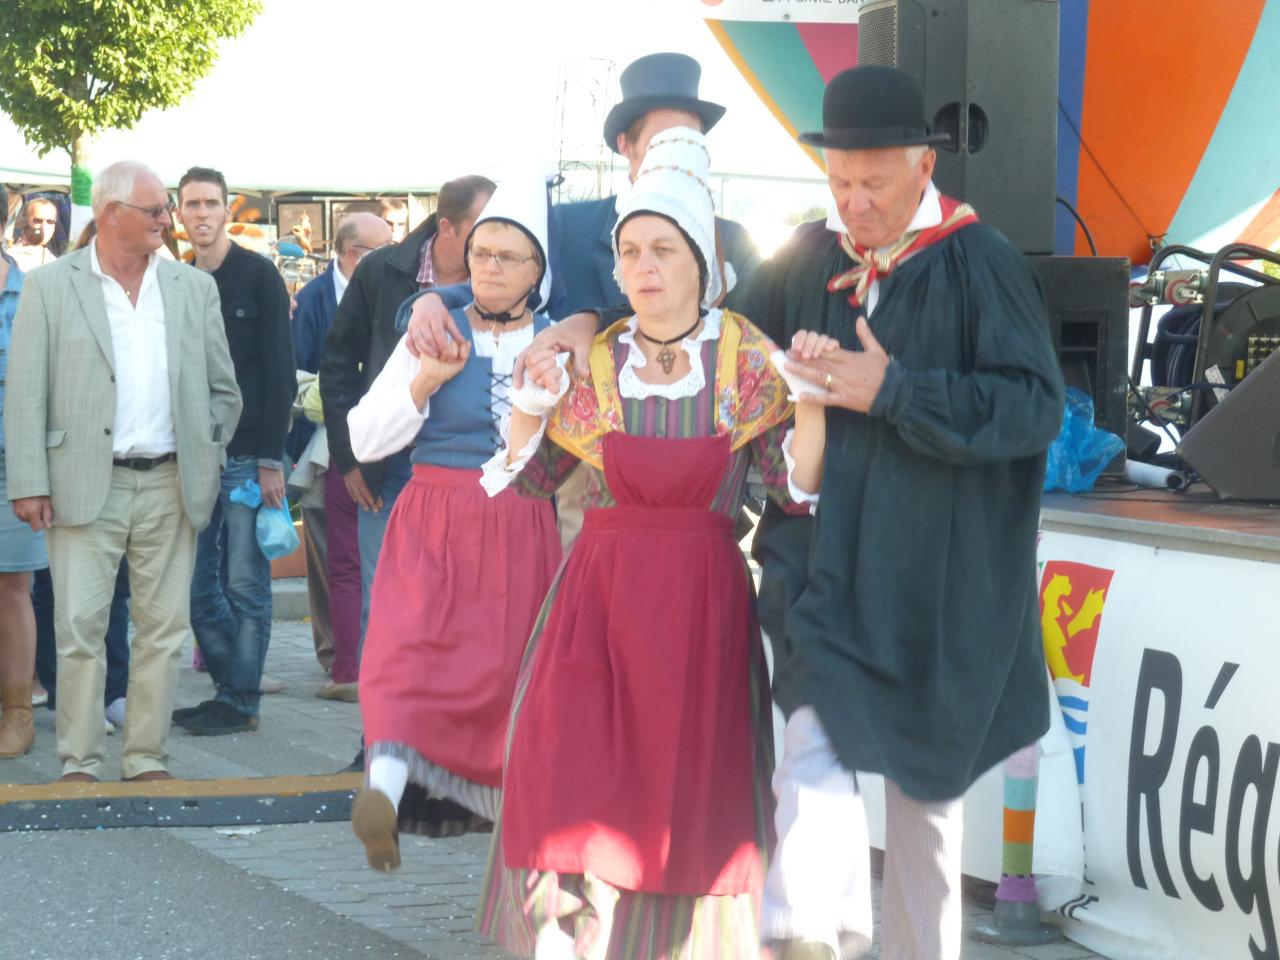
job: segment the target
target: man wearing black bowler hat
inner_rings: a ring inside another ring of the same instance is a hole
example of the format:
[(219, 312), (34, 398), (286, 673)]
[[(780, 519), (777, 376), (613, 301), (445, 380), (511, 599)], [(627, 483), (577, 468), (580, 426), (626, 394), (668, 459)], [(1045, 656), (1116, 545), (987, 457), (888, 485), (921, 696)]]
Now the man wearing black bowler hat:
[(966, 205), (939, 194), (930, 180), (936, 159), (918, 87), (895, 68), (865, 65), (833, 77), (823, 97), (823, 130), (800, 138), (824, 149), (835, 210), (827, 222), (808, 223), (754, 276), (740, 309), (781, 344), (801, 329), (825, 333), (840, 344), (793, 357), (792, 370), (815, 384), (828, 411), (822, 498), (812, 523), (766, 516), (755, 547), (764, 569), (762, 620), (776, 644), (775, 696), (788, 714), (784, 757), (774, 777), (779, 841), (766, 886), (761, 923), (780, 960), (853, 958), (871, 946), (871, 908), (867, 832), (856, 772), (885, 776), (886, 828), (881, 955), (892, 960), (957, 960), (960, 948), (961, 797), (977, 776), (1046, 731), (1049, 717), (1035, 578), (1035, 542), (1046, 449), (1059, 430), (1063, 390), (1041, 289), (1027, 261)]

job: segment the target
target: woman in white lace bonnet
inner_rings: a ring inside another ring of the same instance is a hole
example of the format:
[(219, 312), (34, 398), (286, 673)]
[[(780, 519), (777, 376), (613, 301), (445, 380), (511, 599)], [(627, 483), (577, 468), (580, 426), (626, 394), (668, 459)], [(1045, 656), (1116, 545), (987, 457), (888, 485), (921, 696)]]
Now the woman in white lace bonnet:
[(725, 281), (716, 249), (706, 147), (701, 132), (679, 127), (655, 136), (613, 231), (617, 277), (636, 314), (599, 335), (585, 371), (545, 352), (529, 356), (525, 386), (513, 392), (508, 444), (485, 466), (484, 485), (492, 494), (511, 485), (530, 496), (548, 496), (580, 460), (589, 466), (585, 521), (540, 615), (518, 684), (504, 779), (504, 799), (479, 920), (483, 931), (516, 954), (570, 958), (759, 957), (756, 917), (771, 818), (772, 743), (767, 675), (748, 571), (732, 532), (750, 464), (759, 466), (771, 495), (792, 512), (810, 511), (819, 485), (824, 434), (822, 408), (801, 403), (797, 423), (787, 384), (769, 361), (776, 347), (743, 317), (716, 308)]
[(553, 506), (509, 493), (489, 499), (477, 483), (481, 467), (501, 444), (497, 426), (510, 408), (509, 391), (514, 359), (550, 321), (538, 308), (548, 300), (552, 279), (547, 265), (549, 204), (545, 177), (532, 171), (504, 179), (477, 219), (465, 247), (474, 301), (453, 316), (465, 339), (440, 358), (411, 356), (403, 339), (349, 418), (353, 450), (360, 461), (375, 461), (412, 445), (413, 476), (392, 511), (374, 582), (359, 683), (368, 764), (365, 787), (353, 806), (353, 826), (375, 870), (399, 866), (398, 832), (446, 835), (484, 826), (497, 815), (507, 723), (518, 667), (535, 617), (561, 556)]

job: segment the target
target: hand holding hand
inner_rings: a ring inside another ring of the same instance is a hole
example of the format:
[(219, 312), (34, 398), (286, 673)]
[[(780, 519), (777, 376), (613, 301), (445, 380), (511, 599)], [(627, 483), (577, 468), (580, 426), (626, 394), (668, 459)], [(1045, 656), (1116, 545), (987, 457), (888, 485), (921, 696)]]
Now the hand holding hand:
[(800, 330), (794, 335), (791, 348), (788, 352), (789, 359), (803, 363), (809, 363), (818, 359), (826, 354), (840, 349), (839, 343), (835, 338), (811, 331)]
[(812, 402), (827, 406), (838, 406), (857, 412), (869, 411), (882, 384), (890, 357), (873, 335), (864, 316), (857, 319), (856, 332), (863, 349), (859, 351), (829, 349), (806, 361), (791, 360), (786, 366), (788, 371), (827, 388), (827, 393), (804, 398)]
[(551, 393), (557, 393), (560, 388), (561, 380), (566, 374), (557, 363), (557, 351), (553, 349), (545, 349), (537, 350), (530, 348), (527, 359), (527, 376), (535, 385)]
[(536, 349), (532, 346), (527, 353), (527, 374), (523, 384), (512, 390), (511, 401), (514, 407), (532, 416), (542, 417), (555, 406), (568, 390), (569, 379), (565, 366), (568, 356), (557, 352), (552, 348)]
[(419, 356), (420, 365), (418, 374), (434, 381), (437, 387), (451, 379), (463, 369), (471, 351), (471, 344), (465, 340), (448, 342), (443, 350), (436, 354), (424, 352)]
[(514, 369), (514, 383), (517, 388), (523, 385), (530, 358), (535, 352), (549, 351), (553, 354), (571, 353), (574, 358), (576, 369), (584, 371), (589, 369), (589, 354), (596, 335), (597, 315), (591, 311), (584, 311), (572, 315), (537, 334), (529, 348), (517, 357)]
[(455, 346), (467, 341), (460, 332), (453, 318), (438, 294), (428, 293), (414, 301), (406, 337), (406, 346), (415, 357), (427, 355), (434, 357), (443, 357), (450, 346)]

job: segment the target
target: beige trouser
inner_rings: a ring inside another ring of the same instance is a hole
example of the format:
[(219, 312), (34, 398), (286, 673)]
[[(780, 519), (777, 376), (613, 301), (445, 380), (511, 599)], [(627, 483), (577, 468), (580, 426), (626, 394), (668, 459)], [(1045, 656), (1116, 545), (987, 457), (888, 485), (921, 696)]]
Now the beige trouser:
[[(762, 910), (762, 936), (771, 940), (796, 939), (829, 943), (842, 960), (852, 960), (870, 950), (872, 939), (870, 856), (865, 812), (854, 776), (840, 764), (813, 707), (801, 707), (786, 722), (784, 756), (773, 777), (776, 800), (777, 847), (767, 877)], [(886, 960), (959, 960), (962, 924), (960, 888), (963, 799), (930, 802), (913, 799), (885, 779), (885, 855), (881, 915), (881, 956)]]
[(324, 505), (325, 484), (324, 473), (319, 473), (303, 495), (300, 503), (305, 533), (306, 575), (312, 634), (317, 660), (326, 672), (330, 672), (335, 656), (333, 636), (330, 614), (329, 583), (327, 565), (327, 526)]
[(129, 778), (148, 771), (165, 770), (167, 755), (165, 747), (173, 705), (182, 642), (189, 632), (189, 602), (197, 536), (181, 503), (177, 465), (173, 461), (144, 472), (114, 466), (107, 500), (99, 517), (86, 525), (50, 528), (47, 540), (54, 596), (58, 676), (56, 724), (58, 753), (65, 773), (87, 773), (101, 779), (106, 735), (102, 710), (105, 681), (105, 636), (120, 557), (128, 556), (132, 617), (137, 632), (132, 642), (122, 754), (122, 777)]

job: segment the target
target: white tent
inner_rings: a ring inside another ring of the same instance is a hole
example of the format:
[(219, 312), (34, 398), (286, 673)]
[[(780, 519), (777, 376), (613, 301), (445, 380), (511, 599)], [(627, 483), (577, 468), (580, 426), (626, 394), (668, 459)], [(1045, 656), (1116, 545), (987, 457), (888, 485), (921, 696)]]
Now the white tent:
[[(146, 161), (170, 184), (192, 163), (217, 167), (237, 186), (271, 191), (430, 192), (449, 178), (471, 172), (492, 174), (525, 157), (559, 159), (562, 145), (578, 160), (610, 159), (599, 140), (603, 115), (616, 96), (616, 71), (637, 56), (658, 50), (685, 51), (703, 63), (702, 95), (731, 108), (710, 139), (715, 169), (760, 175), (813, 177), (818, 171), (779, 128), (723, 54), (695, 9), (683, 0), (553, 0), (535, 5), (516, 0), (482, 0), (458, 6), (402, 0), (367, 0), (357, 6), (328, 0), (265, 0), (265, 10), (244, 36), (222, 44), (218, 65), (181, 107), (147, 114), (134, 130), (105, 133), (94, 148), (92, 167), (127, 157)], [(70, 160), (59, 150), (38, 159), (4, 116), (0, 116), (0, 181), (66, 183)], [(594, 89), (592, 82), (613, 76), (612, 89)]]

